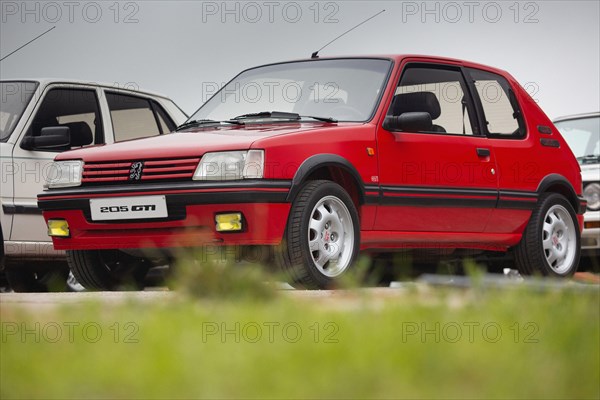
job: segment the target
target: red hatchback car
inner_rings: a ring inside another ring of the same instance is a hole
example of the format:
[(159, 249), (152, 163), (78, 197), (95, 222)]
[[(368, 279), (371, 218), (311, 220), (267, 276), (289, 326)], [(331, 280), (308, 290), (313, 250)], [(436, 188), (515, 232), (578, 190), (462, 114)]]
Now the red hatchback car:
[(422, 56), (400, 55), (376, 57), (317, 58), (259, 66), (242, 72), (221, 89), (173, 134), (68, 152), (57, 155), (48, 189), (37, 197), (56, 249), (68, 250), (68, 259), (76, 278), (89, 289), (113, 289), (127, 275), (141, 276), (149, 264), (148, 254), (170, 254), (173, 248), (210, 245), (235, 246), (267, 246), (278, 249), (274, 261), (289, 273), (292, 285), (308, 288), (326, 288), (351, 268), (360, 250), (383, 252), (409, 248), (470, 249), (503, 252), (513, 250), (520, 273), (568, 277), (576, 271), (579, 259), (582, 216), (585, 209), (579, 165), (563, 138), (540, 108), (509, 74), (500, 70), (461, 60)]

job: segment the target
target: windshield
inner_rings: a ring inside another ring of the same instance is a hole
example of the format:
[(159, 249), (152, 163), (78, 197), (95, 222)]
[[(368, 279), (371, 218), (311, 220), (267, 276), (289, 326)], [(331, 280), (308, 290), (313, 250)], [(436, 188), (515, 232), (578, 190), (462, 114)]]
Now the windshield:
[(334, 60), (318, 60), (277, 64), (247, 70), (236, 77), (218, 92), (191, 117), (189, 121), (202, 120), (225, 121), (250, 114), (261, 114), (254, 117), (264, 122), (265, 117), (280, 120), (266, 114), (266, 112), (283, 112), (340, 121), (366, 121), (371, 118), (382, 92), (392, 61), (380, 59), (336, 59)]
[(24, 110), (33, 96), (38, 84), (37, 82), (23, 81), (2, 81), (0, 87), (0, 141), (7, 141), (18, 122)]
[(585, 164), (598, 163), (600, 155), (600, 116), (567, 120), (556, 122), (555, 125), (559, 130), (567, 142), (569, 146), (581, 164)]

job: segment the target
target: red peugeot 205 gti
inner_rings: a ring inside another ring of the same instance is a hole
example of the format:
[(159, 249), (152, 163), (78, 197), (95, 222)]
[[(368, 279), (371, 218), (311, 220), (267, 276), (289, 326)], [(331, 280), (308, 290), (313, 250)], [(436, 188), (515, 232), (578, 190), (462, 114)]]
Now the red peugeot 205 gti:
[(582, 215), (585, 209), (579, 165), (563, 138), (540, 108), (509, 74), (500, 70), (460, 60), (420, 56), (402, 55), (373, 57), (318, 58), (260, 66), (243, 71), (212, 96), (186, 123), (170, 134), (71, 151), (57, 155), (47, 189), (37, 198), (57, 250), (66, 250), (73, 273), (89, 289), (115, 289), (133, 267), (139, 279), (152, 262), (168, 262), (176, 248), (206, 246), (258, 246), (275, 249), (272, 261), (288, 273), (292, 285), (307, 288), (327, 288), (351, 269), (360, 250), (381, 253), (413, 248), (452, 251), (511, 252), (521, 273), (565, 277), (574, 274), (579, 262)]

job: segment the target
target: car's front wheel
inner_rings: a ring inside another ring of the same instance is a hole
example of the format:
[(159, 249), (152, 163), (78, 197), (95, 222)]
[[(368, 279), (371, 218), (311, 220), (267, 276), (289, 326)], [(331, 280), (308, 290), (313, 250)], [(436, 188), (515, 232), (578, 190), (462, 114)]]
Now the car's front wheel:
[(74, 250), (72, 251), (67, 251), (67, 260), (71, 270), (77, 281), (84, 287), (89, 290), (135, 290), (144, 288), (144, 279), (150, 267), (147, 262), (143, 259), (132, 256), (117, 250)]
[(565, 277), (571, 276), (577, 271), (580, 255), (580, 232), (575, 212), (572, 206), (564, 196), (556, 193), (545, 193), (540, 198), (520, 241), (515, 250), (517, 266), (521, 274), (528, 275), (537, 273), (544, 276)]
[(320, 289), (329, 288), (352, 267), (359, 250), (360, 234), (358, 213), (350, 196), (340, 185), (330, 181), (319, 180), (309, 182), (305, 184), (292, 204), (282, 246), (278, 253), (281, 265), (290, 277), (292, 286), (310, 289)]

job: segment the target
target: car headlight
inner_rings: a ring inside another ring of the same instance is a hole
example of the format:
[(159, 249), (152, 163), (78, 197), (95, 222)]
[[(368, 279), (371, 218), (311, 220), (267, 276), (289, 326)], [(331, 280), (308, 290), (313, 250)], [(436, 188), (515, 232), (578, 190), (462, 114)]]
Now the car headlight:
[(600, 183), (595, 182), (586, 185), (583, 192), (583, 196), (587, 202), (587, 208), (592, 211), (600, 210)]
[(46, 178), (46, 186), (49, 188), (56, 188), (67, 187), (80, 186), (81, 182), (84, 162), (80, 160), (72, 160), (68, 161), (54, 161)]
[(263, 177), (264, 163), (264, 150), (250, 150), (248, 151), (236, 151), (207, 153), (203, 156), (197, 167), (193, 177), (194, 180), (229, 180), (252, 179), (259, 179)]

